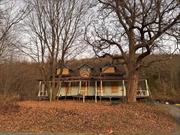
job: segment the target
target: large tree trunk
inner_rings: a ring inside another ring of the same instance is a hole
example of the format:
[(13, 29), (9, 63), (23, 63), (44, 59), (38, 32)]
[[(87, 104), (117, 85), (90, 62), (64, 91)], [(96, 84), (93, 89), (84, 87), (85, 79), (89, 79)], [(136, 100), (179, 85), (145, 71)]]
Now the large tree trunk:
[(50, 91), (50, 102), (56, 98), (56, 93), (57, 95), (56, 91), (56, 88), (55, 75), (53, 75), (52, 80)]
[(136, 45), (135, 34), (133, 30), (130, 30), (128, 35), (129, 41), (129, 59), (127, 63), (128, 77), (128, 84), (127, 97), (127, 101), (128, 103), (132, 102), (136, 102), (136, 98), (138, 85), (138, 77), (139, 79), (137, 65), (136, 61), (135, 46)]
[(129, 103), (136, 102), (136, 98), (137, 94), (138, 84), (139, 78), (138, 71), (133, 71), (129, 73), (128, 76), (128, 82), (127, 97), (127, 102)]
[(52, 59), (50, 63), (51, 70), (50, 73), (52, 74), (50, 74), (52, 78), (51, 79), (50, 92), (50, 97), (49, 95), (50, 101), (50, 102), (54, 99), (56, 98), (56, 93), (57, 95), (56, 91), (57, 92), (56, 88), (56, 84), (55, 80), (56, 76), (56, 60)]
[(56, 88), (55, 75), (53, 75), (51, 80), (50, 87), (50, 92), (49, 90), (50, 95), (49, 96), (50, 102), (56, 98), (56, 93), (57, 95), (56, 90)]

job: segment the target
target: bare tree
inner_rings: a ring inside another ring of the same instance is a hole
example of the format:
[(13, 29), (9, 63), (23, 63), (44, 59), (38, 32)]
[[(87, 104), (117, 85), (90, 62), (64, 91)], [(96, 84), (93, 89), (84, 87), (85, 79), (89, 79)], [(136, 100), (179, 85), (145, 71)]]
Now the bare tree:
[(63, 68), (66, 58), (75, 51), (83, 48), (77, 48), (78, 40), (82, 33), (81, 31), (83, 16), (86, 11), (85, 8), (88, 1), (80, 0), (59, 0), (61, 1), (55, 0), (30, 0), (26, 2), (28, 2), (32, 10), (28, 20), (26, 22), (27, 31), (31, 31), (29, 34), (32, 40), (31, 41), (31, 47), (33, 51), (37, 61), (41, 64), (42, 75), (47, 79), (52, 81), (52, 85), (50, 91), (50, 102), (53, 96), (52, 91), (55, 91), (55, 84), (56, 68), (58, 61)]
[(138, 87), (139, 70), (142, 66), (142, 60), (152, 53), (157, 47), (161, 47), (162, 44), (157, 43), (160, 41), (166, 36), (170, 29), (174, 29), (175, 32), (180, 22), (180, 6), (179, 1), (175, 0), (98, 0), (98, 6), (97, 6), (99, 13), (97, 19), (88, 24), (86, 30), (85, 39), (93, 48), (97, 55), (101, 56), (107, 54), (113, 56), (114, 53), (119, 54), (124, 61), (124, 63), (127, 69), (128, 77), (128, 81), (127, 102), (136, 102), (136, 91)]
[(13, 43), (15, 41), (16, 41), (14, 37), (15, 37), (15, 26), (19, 23), (25, 18), (28, 13), (28, 8), (26, 5), (24, 8), (20, 8), (20, 7), (17, 9), (15, 1), (7, 1), (1, 0), (0, 3), (0, 59), (1, 57), (8, 55), (6, 54), (14, 48)]

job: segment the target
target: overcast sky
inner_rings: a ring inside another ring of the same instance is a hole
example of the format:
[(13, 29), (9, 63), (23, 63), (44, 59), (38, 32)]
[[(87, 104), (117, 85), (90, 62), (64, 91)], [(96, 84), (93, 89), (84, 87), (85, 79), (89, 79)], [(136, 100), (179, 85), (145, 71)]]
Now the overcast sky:
[[(163, 53), (168, 53), (173, 52), (177, 45), (176, 44), (175, 40), (171, 38), (171, 40), (168, 36), (167, 38), (168, 39), (160, 42), (165, 46), (164, 48), (160, 50), (160, 49), (156, 50), (155, 53), (159, 53), (159, 50), (161, 53), (165, 52)], [(11, 12), (12, 16), (17, 14), (20, 9), (24, 7), (24, 3), (23, 0), (10, 0), (8, 1), (6, 0), (1, 1), (6, 4), (3, 5), (3, 8), (7, 8), (7, 7), (11, 6), (15, 7), (13, 12), (12, 13)], [(87, 47), (83, 53), (82, 53), (78, 56), (77, 57), (78, 59), (83, 58), (87, 58), (94, 57), (94, 54), (91, 47)], [(19, 33), (17, 36), (17, 38), (22, 39), (22, 42), (24, 42), (28, 41), (28, 37), (26, 33), (21, 29), (22, 27), (20, 26), (21, 24), (20, 25), (16, 27), (20, 30), (16, 32), (20, 32)], [(180, 53), (180, 50), (176, 50), (175, 54), (176, 53)], [(116, 51), (115, 49), (114, 51)]]

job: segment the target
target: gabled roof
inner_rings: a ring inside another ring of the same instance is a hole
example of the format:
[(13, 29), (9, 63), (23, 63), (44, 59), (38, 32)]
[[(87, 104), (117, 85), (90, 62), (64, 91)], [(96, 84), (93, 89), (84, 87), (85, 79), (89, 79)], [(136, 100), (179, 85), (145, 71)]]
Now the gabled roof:
[(62, 66), (62, 67), (67, 68), (68, 68), (69, 70), (70, 66), (66, 64), (61, 65), (59, 62), (56, 67), (59, 68)]
[(87, 67), (91, 69), (91, 76), (94, 77), (102, 76), (101, 71), (102, 68), (107, 66), (114, 67), (115, 67), (116, 72), (111, 74), (103, 75), (104, 76), (115, 76), (113, 77), (118, 76), (116, 77), (125, 75), (125, 69), (123, 65), (121, 64), (116, 64), (111, 62), (110, 60), (106, 59), (93, 58), (91, 59), (79, 60), (75, 60), (68, 62), (68, 66), (67, 64), (64, 66), (71, 70), (73, 71), (70, 74), (71, 77), (79, 77), (80, 75), (79, 70), (83, 67)]
[[(61, 67), (69, 69), (69, 71), (73, 72), (71, 71), (73, 71), (69, 65), (65, 64)], [(59, 66), (58, 64), (57, 69), (61, 68), (60, 64)]]
[(111, 63), (106, 63), (102, 65), (101, 68), (104, 67), (116, 67)]
[(81, 65), (76, 69), (80, 69), (84, 67), (87, 67), (91, 69), (94, 69), (93, 66), (92, 66), (88, 64), (83, 64)]

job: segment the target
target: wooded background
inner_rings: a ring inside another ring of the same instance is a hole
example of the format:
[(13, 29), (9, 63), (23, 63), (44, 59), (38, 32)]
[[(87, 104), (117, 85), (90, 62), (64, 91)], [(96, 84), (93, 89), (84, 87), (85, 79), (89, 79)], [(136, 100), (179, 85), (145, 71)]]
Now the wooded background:
[[(10, 59), (4, 63), (0, 64), (0, 95), (11, 96), (16, 96), (20, 99), (23, 100), (34, 99), (38, 99), (37, 94), (38, 96), (38, 81), (41, 77), (40, 72), (38, 69), (39, 64), (35, 63), (32, 63), (24, 61), (25, 62), (21, 62)], [(161, 57), (165, 57), (168, 58), (168, 59), (154, 63), (147, 67), (144, 67), (141, 71), (141, 77), (143, 78), (147, 78), (148, 80), (149, 87), (153, 98), (173, 99), (177, 99), (180, 95), (180, 55), (176, 55), (171, 58), (168, 56), (152, 55), (148, 57), (147, 61), (152, 59), (156, 59)], [(94, 59), (84, 59), (80, 60), (73, 60), (74, 63), (82, 63), (85, 61), (90, 63), (94, 62)]]
[(59, 1), (55, 0), (0, 0), (0, 92), (4, 95), (15, 95), (21, 99), (37, 98), (37, 80), (41, 79), (45, 82), (49, 80), (53, 81), (50, 90), (49, 88), (50, 101), (55, 98), (56, 93), (55, 88), (56, 69), (57, 65), (62, 69), (66, 62), (70, 60), (84, 57), (94, 57), (98, 58), (102, 57), (109, 56), (113, 59), (120, 60), (119, 67), (122, 63), (126, 69), (128, 85), (127, 90), (127, 102), (136, 102), (136, 93), (139, 77), (147, 78), (152, 92), (153, 96), (165, 97), (172, 96), (178, 96), (179, 90), (179, 57), (180, 49), (179, 45), (180, 29), (180, 13), (179, 9), (180, 5), (179, 0), (120, 0), (63, 0)]

